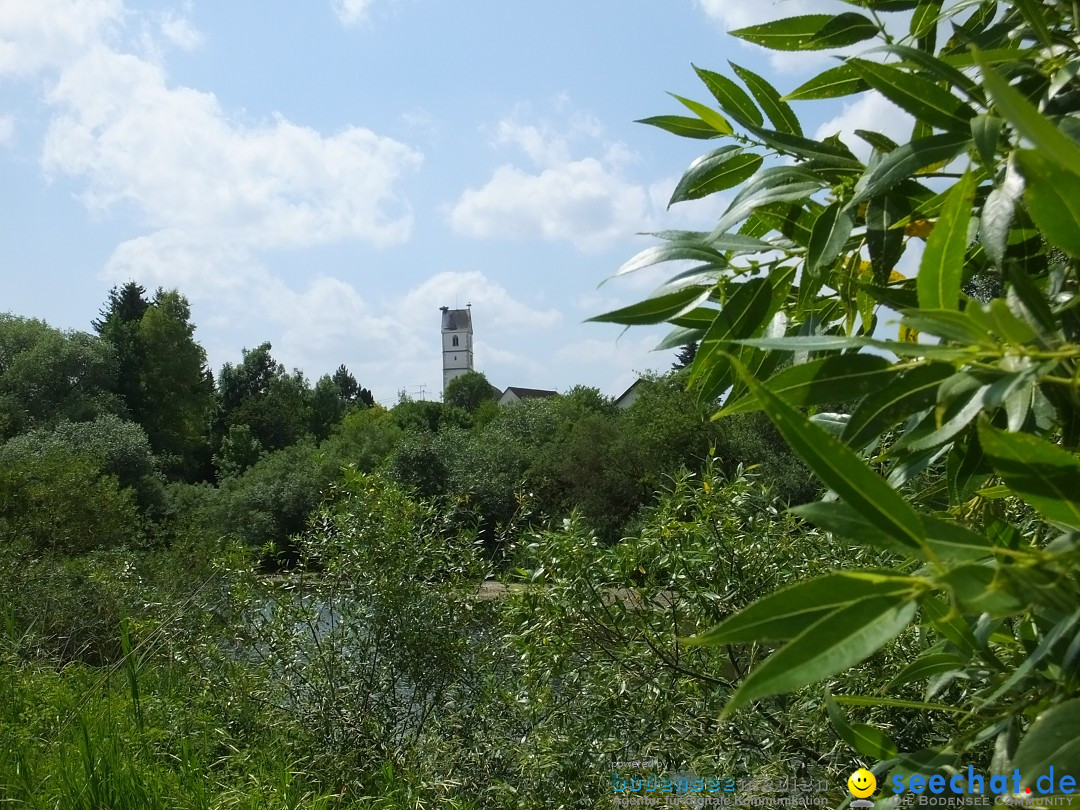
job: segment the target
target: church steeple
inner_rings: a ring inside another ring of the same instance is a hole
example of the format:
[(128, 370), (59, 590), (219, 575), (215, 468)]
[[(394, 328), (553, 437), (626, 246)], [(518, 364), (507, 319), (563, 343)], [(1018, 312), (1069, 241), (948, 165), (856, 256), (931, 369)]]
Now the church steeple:
[(446, 306), (440, 307), (442, 315), (443, 389), (444, 396), (448, 384), (452, 379), (473, 369), (473, 332), (471, 316), (471, 304), (468, 304), (466, 309), (450, 309)]

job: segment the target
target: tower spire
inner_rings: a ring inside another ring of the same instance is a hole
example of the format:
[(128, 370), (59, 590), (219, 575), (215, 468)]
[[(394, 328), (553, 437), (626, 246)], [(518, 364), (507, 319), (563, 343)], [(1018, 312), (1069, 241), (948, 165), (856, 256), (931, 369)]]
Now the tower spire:
[(440, 307), (442, 321), (441, 322), (443, 366), (443, 395), (450, 381), (456, 377), (473, 370), (473, 330), (470, 304), (464, 309), (451, 309), (446, 306)]

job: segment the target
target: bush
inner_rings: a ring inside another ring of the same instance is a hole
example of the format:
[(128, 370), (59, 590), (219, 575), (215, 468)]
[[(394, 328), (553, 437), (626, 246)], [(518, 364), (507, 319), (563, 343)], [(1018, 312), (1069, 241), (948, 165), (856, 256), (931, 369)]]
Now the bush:
[(51, 429), (37, 429), (15, 437), (0, 447), (0, 463), (17, 463), (20, 459), (57, 452), (70, 452), (94, 464), (99, 471), (115, 477), (121, 486), (131, 488), (142, 513), (156, 518), (163, 506), (163, 480), (152, 452), (145, 432), (139, 425), (108, 413), (91, 421), (79, 422), (62, 421)]
[(92, 550), (132, 544), (138, 535), (140, 520), (131, 490), (122, 488), (114, 476), (101, 473), (97, 465), (62, 447), (52, 447), (39, 454), (13, 453), (0, 468), (0, 540), (8, 556), (51, 554), (78, 555)]

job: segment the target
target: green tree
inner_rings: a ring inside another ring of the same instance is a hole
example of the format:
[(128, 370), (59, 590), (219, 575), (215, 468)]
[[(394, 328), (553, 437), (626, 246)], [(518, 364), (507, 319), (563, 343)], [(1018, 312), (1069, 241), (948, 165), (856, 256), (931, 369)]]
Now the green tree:
[(447, 384), (444, 396), (444, 403), (461, 408), (471, 413), (475, 412), (483, 402), (497, 399), (498, 395), (483, 373), (474, 371), (469, 371), (455, 377)]
[(297, 558), (292, 537), (304, 529), (310, 516), (322, 500), (323, 494), (340, 475), (340, 468), (324, 459), (307, 440), (266, 455), (242, 474), (224, 478), (220, 485), (213, 524), (251, 547), (264, 550), (263, 564), (270, 569), (291, 565)]
[(219, 481), (228, 478), (238, 476), (254, 465), (266, 454), (264, 449), (247, 424), (236, 424), (229, 427), (220, 444), (218, 452), (214, 454), (213, 461)]
[(21, 318), (8, 314), (0, 314), (0, 441), (35, 427), (48, 427), (62, 420), (78, 421), (93, 419), (101, 414), (122, 412), (123, 406), (113, 392), (117, 373), (114, 353), (110, 345), (88, 334), (56, 330), (39, 320)]
[(241, 363), (237, 365), (226, 363), (221, 370), (218, 380), (219, 406), (216, 422), (219, 435), (224, 436), (233, 425), (247, 425), (261, 446), (271, 452), (293, 444), (310, 434), (311, 418), (311, 390), (301, 372), (287, 373), (282, 365), (273, 359), (271, 343), (266, 342), (251, 350), (244, 349)]
[(367, 408), (349, 411), (335, 428), (330, 438), (320, 445), (320, 450), (335, 460), (341, 466), (351, 465), (361, 472), (373, 472), (387, 461), (402, 435), (402, 431), (388, 410), (378, 405)]
[(678, 371), (691, 366), (697, 353), (699, 345), (697, 341), (692, 341), (679, 349), (675, 360), (672, 365), (672, 371)]
[(144, 288), (133, 281), (111, 290), (106, 305), (92, 325), (104, 341), (113, 348), (117, 361), (116, 391), (125, 403), (129, 417), (144, 428), (154, 450), (162, 459), (164, 469), (170, 477), (190, 479), (205, 476), (209, 463), (209, 430), (214, 404), (213, 379), (207, 367), (205, 351), (194, 339), (194, 326), (190, 321), (190, 304), (177, 290), (158, 289), (152, 301), (146, 301)]
[(343, 363), (335, 372), (332, 378), (345, 401), (350, 405), (360, 405), (364, 407), (373, 407), (374, 399), (370, 390), (360, 386), (355, 378)]
[(349, 402), (338, 383), (329, 375), (323, 375), (316, 383), (311, 392), (310, 405), (311, 422), (310, 429), (316, 440), (321, 441), (329, 435), (332, 429), (343, 417), (349, 406)]
[[(704, 645), (780, 644), (730, 694), (724, 715), (839, 675), (905, 634), (905, 664), (884, 670), (871, 693), (816, 699), (841, 739), (883, 772), (941, 774), (974, 756), (987, 768), (986, 741), (994, 741), (993, 770), (1023, 773), (1022, 789), (1053, 764), (1059, 773), (1080, 774), (1080, 749), (1068, 744), (1080, 719), (1076, 656), (1080, 620), (1075, 538), (1080, 526), (1080, 334), (1076, 313), (1080, 251), (1080, 95), (1074, 73), (1080, 54), (1072, 5), (1062, 2), (939, 6), (919, 2), (908, 25), (885, 24), (880, 18), (913, 4), (866, 0), (861, 11), (779, 20), (733, 32), (743, 39), (780, 50), (824, 50), (879, 38), (874, 60), (853, 56), (781, 97), (763, 78), (733, 65), (746, 90), (727, 76), (696, 69), (720, 109), (690, 104), (697, 117), (661, 116), (646, 122), (688, 136), (731, 139), (689, 167), (671, 201), (692, 200), (743, 183), (710, 233), (673, 232), (622, 267), (622, 272), (693, 254), (699, 265), (652, 299), (596, 318), (630, 324), (670, 321), (670, 346), (701, 340), (688, 380), (706, 403), (729, 390), (720, 418), (760, 410), (838, 498), (799, 506), (795, 514), (852, 543), (874, 547), (892, 570), (842, 570), (773, 592), (693, 640)], [(873, 151), (865, 164), (839, 138), (808, 139), (788, 101), (861, 94), (872, 89), (915, 116), (912, 139), (898, 144), (878, 132), (856, 132)], [(873, 720), (875, 706), (889, 706), (892, 727), (931, 717), (939, 742), (920, 752), (876, 724), (851, 722), (848, 711)], [(894, 268), (902, 252), (925, 239), (917, 279), (904, 279)], [(895, 338), (877, 324), (884, 307), (902, 313)], [(855, 401), (848, 414), (815, 410)], [(807, 359), (776, 371), (793, 353)]]
[(195, 326), (190, 322), (190, 307), (186, 299), (175, 290), (167, 291), (159, 289), (138, 324), (138, 338), (142, 353), (139, 381), (141, 410), (139, 422), (143, 426), (156, 453), (163, 458), (165, 470), (173, 477), (196, 478), (206, 465), (209, 453), (209, 431), (214, 405), (214, 383), (208, 368), (205, 350), (194, 339)]
[(100, 312), (100, 317), (92, 322), (93, 328), (100, 337), (113, 347), (117, 360), (116, 391), (123, 400), (130, 417), (141, 423), (143, 412), (143, 388), (141, 377), (146, 350), (139, 334), (139, 326), (144, 315), (150, 307), (145, 288), (132, 280), (120, 287), (113, 287), (109, 292), (107, 302)]
[(436, 432), (448, 428), (469, 428), (473, 424), (470, 414), (462, 408), (444, 403), (421, 400), (414, 400), (406, 397), (401, 399), (391, 410), (395, 422), (405, 431)]

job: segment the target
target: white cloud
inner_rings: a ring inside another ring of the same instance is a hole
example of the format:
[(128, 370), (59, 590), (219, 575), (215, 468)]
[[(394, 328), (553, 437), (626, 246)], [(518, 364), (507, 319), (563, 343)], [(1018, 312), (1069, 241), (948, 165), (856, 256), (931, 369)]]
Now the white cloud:
[[(208, 344), (213, 364), (235, 359), (236, 345), (224, 346), (220, 333), (249, 334), (254, 325), (276, 324), (275, 357), (289, 365), (331, 369), (345, 358), (375, 378), (397, 378), (396, 364), (408, 370), (426, 345), (395, 305), (376, 311), (349, 282), (323, 276), (294, 289), (262, 266), (263, 253), (354, 240), (379, 247), (401, 243), (410, 237), (413, 212), (397, 188), (402, 177), (417, 170), (423, 156), (410, 146), (356, 125), (325, 134), (280, 116), (254, 119), (225, 109), (215, 94), (168, 82), (164, 46), (196, 48), (202, 36), (181, 16), (127, 10), (121, 0), (38, 0), (34, 3), (0, 2), (0, 74), (43, 80), (50, 118), (40, 162), (46, 177), (72, 177), (84, 205), (93, 212), (133, 222), (144, 231), (116, 246), (103, 271), (115, 283), (135, 278), (148, 287), (179, 287), (208, 322), (219, 326)], [(0, 142), (11, 135), (12, 121), (0, 117)], [(353, 3), (344, 11), (356, 15), (360, 5)]]
[(109, 31), (117, 27), (122, 21), (124, 14), (123, 0), (34, 0), (30, 2), (7, 1), (0, 3), (0, 76), (11, 75), (18, 77), (32, 76), (42, 70), (60, 67), (102, 41)]
[(194, 50), (202, 44), (203, 40), (202, 34), (191, 25), (190, 21), (171, 12), (167, 12), (162, 18), (160, 24), (160, 30), (165, 39), (180, 49), (188, 51)]
[(641, 228), (647, 221), (646, 194), (643, 189), (612, 172), (595, 158), (588, 158), (532, 174), (513, 166), (505, 165), (498, 168), (490, 181), (482, 187), (465, 191), (450, 215), (456, 231), (475, 237), (521, 238), (535, 236), (548, 240), (565, 240), (584, 250), (601, 249)]
[(450, 221), (457, 232), (479, 238), (539, 238), (550, 241), (567, 241), (583, 251), (598, 250), (651, 225), (650, 190), (628, 178), (623, 169), (636, 158), (623, 143), (600, 144), (600, 155), (573, 159), (570, 139), (577, 136), (594, 140), (602, 133), (594, 118), (580, 117), (570, 122), (565, 135), (553, 133), (547, 125), (525, 125), (511, 119), (500, 122), (495, 131), (494, 144), (518, 147), (535, 166), (527, 170), (508, 163), (499, 166), (485, 185), (465, 190), (450, 210)]
[(198, 238), (214, 237), (224, 242), (268, 248), (318, 244), (352, 237), (385, 246), (408, 238), (412, 215), (393, 187), (399, 176), (418, 167), (420, 155), (405, 145), (355, 126), (328, 137), (280, 117), (252, 124), (232, 121), (213, 94), (167, 85), (162, 68), (132, 55), (98, 47), (64, 71), (48, 99), (57, 110), (46, 137), (42, 160), (46, 173), (62, 173), (85, 179), (84, 202), (92, 209), (107, 210), (120, 205), (130, 206), (151, 227), (181, 229)]
[(394, 379), (394, 385), (425, 386), (428, 398), (437, 397), (441, 378), (438, 306), (475, 304), (476, 367), (490, 374), (493, 381), (520, 378), (524, 372), (532, 379), (544, 379), (544, 369), (540, 364), (526, 362), (509, 346), (521, 339), (536, 335), (552, 336), (563, 320), (559, 311), (538, 309), (513, 297), (507, 290), (480, 272), (444, 272), (434, 275), (398, 297), (379, 301), (366, 300), (352, 284), (333, 277), (319, 277), (299, 291), (259, 271), (253, 275), (243, 289), (229, 293), (258, 311), (259, 317), (281, 326), (280, 338), (274, 341), (274, 356), (287, 366), (330, 369), (344, 361), (364, 385), (372, 388), (378, 400), (392, 403), (397, 392), (381, 382)]
[(343, 24), (347, 26), (355, 25), (364, 21), (368, 15), (372, 4), (372, 0), (333, 0), (333, 8), (335, 13)]
[(900, 143), (906, 142), (910, 137), (914, 123), (913, 117), (895, 105), (876, 91), (870, 91), (860, 96), (856, 101), (845, 103), (842, 112), (819, 127), (814, 136), (816, 140), (839, 133), (842, 140), (861, 158), (865, 160), (871, 152), (871, 147), (863, 140), (853, 134), (856, 129), (862, 129), (879, 132)]
[(614, 330), (609, 338), (588, 338), (567, 343), (557, 350), (556, 359), (574, 365), (582, 379), (599, 388), (607, 395), (618, 396), (638, 378), (639, 374), (650, 371), (664, 371), (669, 368), (674, 356), (672, 352), (656, 352), (655, 347), (661, 341), (662, 333), (634, 329), (619, 336)]
[(485, 324), (500, 331), (519, 332), (557, 326), (563, 317), (557, 310), (538, 308), (515, 300), (505, 288), (491, 281), (482, 273), (475, 271), (463, 272), (442, 272), (432, 277), (406, 295), (398, 308), (402, 316), (413, 322), (425, 322), (441, 306), (462, 307), (472, 303), (482, 312)]

